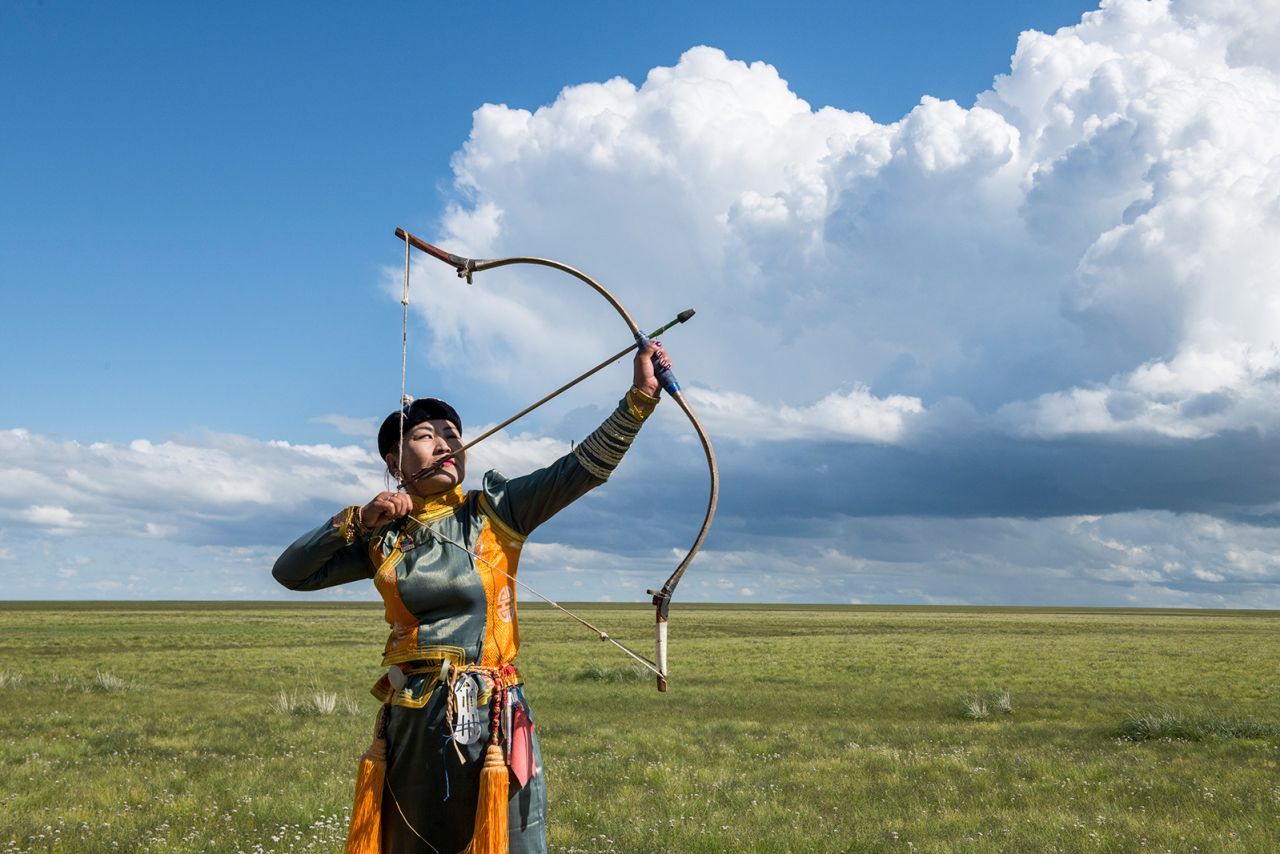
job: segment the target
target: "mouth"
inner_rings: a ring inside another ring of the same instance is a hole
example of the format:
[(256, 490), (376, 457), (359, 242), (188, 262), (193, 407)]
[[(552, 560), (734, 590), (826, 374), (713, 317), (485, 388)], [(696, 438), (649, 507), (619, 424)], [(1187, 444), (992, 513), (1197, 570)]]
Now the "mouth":
[(427, 465), (415, 472), (408, 480), (415, 481), (425, 478), (440, 471), (445, 467), (450, 467), (454, 469), (455, 475), (457, 471), (455, 460), (451, 457), (440, 462), (435, 462)]

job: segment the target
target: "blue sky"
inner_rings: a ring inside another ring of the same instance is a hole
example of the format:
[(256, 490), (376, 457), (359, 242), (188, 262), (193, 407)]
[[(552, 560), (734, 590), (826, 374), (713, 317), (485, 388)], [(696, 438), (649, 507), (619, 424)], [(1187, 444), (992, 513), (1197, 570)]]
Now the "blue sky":
[[(1278, 13), (1273, 4), (1113, 2), (1081, 23), (1093, 3), (568, 5), (470, 4), (446, 10), (416, 3), (184, 6), (13, 2), (0, 11), (0, 186), (0, 358), (6, 370), (0, 414), (0, 597), (272, 597), (270, 558), (298, 532), (380, 485), (365, 426), (393, 407), (399, 388), (398, 224), (468, 253), (552, 255), (596, 274), (651, 326), (692, 304), (700, 316), (667, 340), (726, 464), (723, 517), (685, 584), (690, 598), (725, 600), (1115, 604), (1280, 607), (1273, 282), (1277, 175)], [(423, 261), (416, 268), (408, 373), (412, 392), (447, 396), (474, 426), (496, 421), (626, 341), (606, 307), (548, 277), (493, 272), (468, 291)], [(678, 422), (665, 412), (610, 485), (540, 531), (523, 566), (553, 592), (573, 598), (640, 599), (695, 530), (703, 471)], [(512, 473), (550, 460), (592, 427), (626, 386), (625, 371), (613, 371), (494, 442), (473, 462)]]
[[(900, 9), (893, 18), (878, 4), (793, 6), (784, 19), (772, 4), (556, 4), (554, 14), (525, 3), (458, 4), (440, 16), (430, 4), (231, 4), (210, 8), (141, 3), (122, 9), (95, 3), (19, 3), (4, 10), (0, 66), (6, 122), (3, 201), (5, 308), (4, 360), (37, 364), (12, 378), (5, 420), (40, 431), (85, 440), (124, 440), (198, 428), (316, 441), (332, 437), (306, 418), (338, 408), (369, 415), (387, 409), (387, 390), (398, 386), (398, 316), (375, 285), (378, 267), (398, 263), (393, 228), (407, 223), (428, 234), (451, 190), (450, 157), (468, 137), (472, 112), (485, 102), (535, 110), (566, 86), (620, 76), (636, 80), (697, 44), (715, 45), (736, 58), (776, 64), (814, 106), (832, 104), (891, 121), (911, 108), (923, 91), (970, 101), (1005, 66), (1019, 30), (1071, 23), (1088, 4), (990, 4), (979, 21), (968, 20), (952, 3)], [(91, 431), (69, 428), (63, 411), (68, 395), (94, 412)], [(513, 401), (478, 397), (479, 417), (500, 418)]]

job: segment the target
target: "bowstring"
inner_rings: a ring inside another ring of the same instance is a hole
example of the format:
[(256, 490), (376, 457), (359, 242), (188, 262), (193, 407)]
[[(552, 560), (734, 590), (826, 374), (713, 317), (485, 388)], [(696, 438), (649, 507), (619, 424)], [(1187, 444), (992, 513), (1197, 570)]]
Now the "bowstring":
[[(410, 282), (410, 266), (411, 262), (410, 245), (406, 242), (402, 304), (403, 308), (402, 331), (402, 358), (399, 433), (399, 442), (397, 460), (402, 460), (404, 445), (404, 430), (406, 415), (404, 409), (411, 401), (407, 398), (406, 389), (407, 347), (407, 334)], [(397, 467), (402, 468), (398, 461)]]

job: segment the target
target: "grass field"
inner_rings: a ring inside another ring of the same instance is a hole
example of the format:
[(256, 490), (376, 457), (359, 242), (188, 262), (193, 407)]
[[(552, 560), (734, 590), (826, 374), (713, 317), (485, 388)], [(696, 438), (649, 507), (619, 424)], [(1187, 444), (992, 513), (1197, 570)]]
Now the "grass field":
[[(551, 798), (550, 845), (557, 851), (1272, 851), (1280, 847), (1280, 613), (853, 607), (738, 608), (686, 605), (672, 609), (672, 692), (662, 696), (617, 653), (549, 609), (522, 608), (523, 665), (543, 744)], [(377, 703), (369, 696), (385, 631), (375, 605), (0, 603), (0, 851), (340, 850), (357, 757), (367, 744)], [(587, 605), (601, 626), (648, 649), (652, 611)]]

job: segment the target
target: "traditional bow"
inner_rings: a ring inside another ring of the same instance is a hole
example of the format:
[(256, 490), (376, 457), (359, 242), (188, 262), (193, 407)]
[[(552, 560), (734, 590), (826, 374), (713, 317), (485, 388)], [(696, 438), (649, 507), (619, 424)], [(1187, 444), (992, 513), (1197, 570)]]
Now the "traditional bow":
[[(701, 527), (691, 547), (659, 590), (648, 590), (655, 608), (656, 625), (655, 658), (658, 691), (665, 692), (667, 688), (667, 626), (670, 604), (677, 585), (705, 539), (715, 515), (719, 490), (719, 475), (714, 450), (705, 430), (684, 396), (678, 381), (668, 366), (659, 365), (655, 356), (655, 376), (688, 418), (700, 441), (707, 459), (710, 480), (708, 504)], [(649, 339), (617, 298), (599, 283), (579, 270), (552, 259), (521, 256), (487, 260), (470, 259), (446, 252), (397, 227), (395, 234), (409, 245), (455, 268), (459, 277), (472, 284), (474, 274), (499, 267), (526, 264), (548, 267), (567, 273), (590, 287), (608, 302), (623, 320), (640, 348), (648, 347)], [(550, 397), (519, 414), (525, 414)]]

